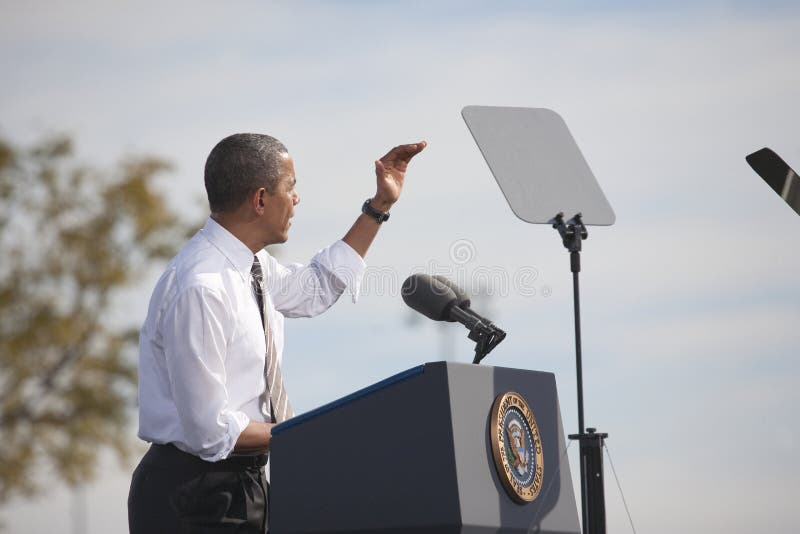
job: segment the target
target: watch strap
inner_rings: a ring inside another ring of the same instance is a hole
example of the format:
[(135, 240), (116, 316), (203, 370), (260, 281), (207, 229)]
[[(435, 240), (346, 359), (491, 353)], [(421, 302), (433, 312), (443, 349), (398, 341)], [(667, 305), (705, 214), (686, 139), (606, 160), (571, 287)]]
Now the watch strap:
[(372, 199), (368, 198), (362, 206), (362, 213), (363, 213), (373, 218), (380, 224), (388, 220), (390, 216), (390, 212), (385, 212), (379, 211), (373, 208), (370, 203)]

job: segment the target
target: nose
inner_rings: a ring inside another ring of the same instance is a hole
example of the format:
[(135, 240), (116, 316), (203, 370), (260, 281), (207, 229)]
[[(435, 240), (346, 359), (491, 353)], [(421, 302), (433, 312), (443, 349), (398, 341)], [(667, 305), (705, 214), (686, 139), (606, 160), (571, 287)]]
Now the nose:
[(295, 207), (298, 203), (299, 205), (300, 199), (299, 194), (295, 191), (293, 197), (293, 204)]

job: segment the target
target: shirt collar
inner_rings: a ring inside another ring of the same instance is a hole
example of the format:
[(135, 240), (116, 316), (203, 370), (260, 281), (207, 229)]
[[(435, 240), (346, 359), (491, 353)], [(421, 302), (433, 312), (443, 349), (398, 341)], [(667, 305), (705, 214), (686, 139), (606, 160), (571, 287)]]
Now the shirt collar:
[(254, 254), (244, 243), (209, 216), (204, 226), (201, 231), (206, 238), (229, 260), (236, 270), (240, 272), (246, 279), (250, 276), (252, 266), (254, 262)]

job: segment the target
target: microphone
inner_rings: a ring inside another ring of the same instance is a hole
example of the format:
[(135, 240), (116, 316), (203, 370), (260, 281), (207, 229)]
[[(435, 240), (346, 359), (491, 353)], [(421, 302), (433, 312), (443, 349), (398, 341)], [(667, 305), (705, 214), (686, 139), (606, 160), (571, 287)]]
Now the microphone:
[(459, 322), (470, 330), (469, 338), (477, 342), (476, 355), (473, 363), (477, 363), (506, 337), (506, 333), (497, 327), (491, 322), (470, 309), (470, 300), (465, 293), (452, 282), (444, 277), (439, 275), (431, 276), (424, 274), (415, 274), (410, 276), (404, 281), (401, 292), (404, 302), (413, 309), (434, 320), (439, 321)]
[(409, 307), (435, 321), (449, 321), (450, 309), (457, 303), (458, 298), (451, 288), (442, 282), (424, 274), (416, 274), (409, 277), (404, 281), (401, 292), (403, 300)]
[(462, 291), (460, 287), (453, 282), (447, 278), (441, 275), (434, 275), (430, 278), (437, 280), (451, 289), (454, 293), (457, 299), (458, 299), (456, 305), (463, 309), (469, 308), (471, 304), (470, 298)]
[(434, 275), (431, 277), (448, 286), (455, 294), (458, 299), (456, 306), (465, 312), (475, 317), (482, 322), (492, 327), (493, 322), (479, 315), (470, 308), (471, 304), (470, 298), (462, 291), (460, 287), (450, 280), (441, 275)]

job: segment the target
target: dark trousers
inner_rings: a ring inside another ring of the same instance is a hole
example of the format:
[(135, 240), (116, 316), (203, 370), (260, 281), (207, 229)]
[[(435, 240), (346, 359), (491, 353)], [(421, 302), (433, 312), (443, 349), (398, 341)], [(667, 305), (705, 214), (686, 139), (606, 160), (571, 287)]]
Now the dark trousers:
[(159, 445), (153, 444), (133, 473), (128, 500), (129, 529), (131, 534), (189, 534), (222, 533), (263, 534), (268, 532), (268, 514), (269, 490), (263, 467), (267, 457), (233, 457), (216, 463), (206, 462), (171, 445)]

